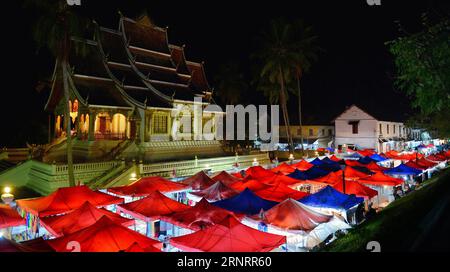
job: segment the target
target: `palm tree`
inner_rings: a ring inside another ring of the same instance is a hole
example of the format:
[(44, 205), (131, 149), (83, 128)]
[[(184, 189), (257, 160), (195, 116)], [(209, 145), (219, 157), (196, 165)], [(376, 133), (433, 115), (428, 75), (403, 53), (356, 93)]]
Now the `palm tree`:
[(303, 146), (302, 119), (301, 90), (301, 86), (300, 82), (303, 74), (309, 71), (311, 67), (313, 62), (317, 61), (318, 56), (317, 55), (321, 49), (317, 46), (317, 42), (318, 36), (314, 35), (312, 27), (307, 25), (301, 20), (297, 20), (293, 25), (294, 44), (293, 47), (296, 52), (294, 62), (294, 72), (296, 80), (297, 88), (299, 121), (302, 153), (304, 150)]
[(248, 89), (248, 85), (246, 82), (244, 75), (241, 71), (239, 64), (235, 61), (229, 61), (221, 66), (215, 78), (215, 85), (217, 88), (217, 96), (219, 97), (221, 102), (227, 105), (235, 105), (239, 103), (242, 103), (241, 98), (242, 98), (241, 94), (246, 92)]
[[(288, 86), (291, 82), (292, 78), (292, 72), (296, 66), (293, 60), (297, 59), (297, 52), (293, 50), (294, 44), (292, 38), (292, 26), (281, 20), (275, 20), (270, 23), (270, 27), (262, 33), (260, 38), (261, 50), (254, 56), (260, 60), (262, 67), (259, 73), (259, 90), (263, 91), (267, 97), (273, 101), (277, 100), (282, 110), (290, 151), (292, 153), (294, 149), (292, 138), (289, 129), (290, 125), (287, 107), (288, 93)], [(276, 83), (277, 87), (274, 86)]]
[[(26, 7), (32, 8), (38, 11), (39, 17), (34, 30), (35, 39), (39, 48), (45, 47), (53, 54), (56, 59), (54, 80), (62, 80), (63, 84), (64, 116), (67, 138), (66, 142), (67, 146), (67, 158), (69, 186), (75, 186), (75, 179), (73, 169), (73, 161), (71, 131), (71, 121), (69, 104), (70, 102), (70, 95), (68, 83), (69, 71), (69, 55), (71, 43), (71, 36), (82, 35), (88, 26), (88, 23), (76, 14), (75, 7), (69, 6), (65, 0), (48, 1), (40, 0), (30, 0), (25, 3)], [(78, 48), (72, 48), (78, 52), (82, 52), (83, 48), (82, 43), (77, 43)]]

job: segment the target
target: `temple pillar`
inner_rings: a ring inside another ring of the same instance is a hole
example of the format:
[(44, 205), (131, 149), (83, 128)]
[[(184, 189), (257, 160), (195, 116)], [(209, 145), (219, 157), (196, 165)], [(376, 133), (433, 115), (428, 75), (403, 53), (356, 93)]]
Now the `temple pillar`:
[(138, 142), (142, 142), (145, 141), (145, 127), (146, 129), (145, 123), (146, 121), (145, 110), (141, 109), (138, 109), (139, 117), (140, 115), (140, 120), (136, 120), (137, 131), (137, 138)]
[(89, 121), (88, 136), (88, 140), (90, 141), (94, 141), (95, 139), (95, 128), (96, 112), (90, 112), (89, 115)]
[(196, 104), (194, 104), (193, 109), (193, 140), (201, 140), (202, 136), (202, 114), (201, 107), (203, 106)]

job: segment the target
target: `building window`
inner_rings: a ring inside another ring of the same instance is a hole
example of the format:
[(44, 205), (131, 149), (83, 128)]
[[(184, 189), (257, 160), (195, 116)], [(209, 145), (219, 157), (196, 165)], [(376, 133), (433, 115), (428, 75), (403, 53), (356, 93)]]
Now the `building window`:
[(325, 129), (322, 129), (322, 136), (326, 135), (325, 134)]
[(397, 133), (396, 132), (396, 125), (393, 125), (393, 134)]
[(389, 124), (386, 125), (387, 129), (387, 134), (389, 134)]
[(353, 134), (357, 134), (359, 133), (358, 131), (359, 121), (350, 121), (348, 124), (352, 126), (352, 132)]
[(331, 136), (332, 136), (332, 129), (329, 129), (328, 131), (328, 135)]
[(382, 134), (383, 133), (382, 130), (382, 124), (379, 124), (379, 133)]
[(313, 129), (309, 129), (309, 136), (313, 136), (314, 134), (314, 133)]
[(157, 113), (153, 115), (153, 133), (158, 134), (166, 134), (168, 130), (168, 117), (166, 114), (162, 113)]
[(302, 132), (301, 134), (301, 130), (299, 127), (297, 130), (297, 135), (301, 136)]

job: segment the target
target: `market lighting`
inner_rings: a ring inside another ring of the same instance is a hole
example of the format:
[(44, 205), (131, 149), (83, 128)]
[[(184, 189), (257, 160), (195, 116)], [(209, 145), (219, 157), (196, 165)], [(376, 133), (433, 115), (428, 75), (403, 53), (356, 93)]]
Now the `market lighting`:
[(11, 188), (9, 186), (5, 186), (7, 187), (4, 187), (4, 193), (6, 194), (10, 194), (11, 192)]
[(136, 173), (132, 172), (134, 173), (131, 173), (131, 178), (135, 179), (137, 177)]

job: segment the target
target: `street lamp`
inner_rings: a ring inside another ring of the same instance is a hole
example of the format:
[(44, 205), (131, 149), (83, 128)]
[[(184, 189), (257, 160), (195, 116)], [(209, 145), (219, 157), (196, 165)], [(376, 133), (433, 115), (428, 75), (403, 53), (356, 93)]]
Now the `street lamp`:
[(11, 187), (7, 186), (3, 188), (3, 192), (5, 192), (1, 195), (1, 199), (5, 204), (9, 205), (14, 199), (14, 195), (10, 193), (12, 192)]

